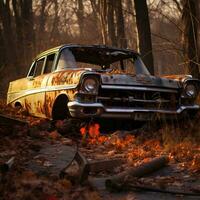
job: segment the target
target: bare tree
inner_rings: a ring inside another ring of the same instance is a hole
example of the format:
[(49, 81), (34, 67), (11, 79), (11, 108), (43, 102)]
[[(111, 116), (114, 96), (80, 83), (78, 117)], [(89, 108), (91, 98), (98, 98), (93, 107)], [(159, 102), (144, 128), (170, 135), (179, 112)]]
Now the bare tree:
[(127, 48), (127, 43), (125, 33), (124, 19), (122, 7), (122, 1), (120, 0), (116, 0), (118, 1), (115, 1), (116, 6), (115, 7), (116, 16), (117, 20), (117, 34), (118, 46), (123, 48)]
[(2, 29), (1, 36), (2, 34), (2, 39), (4, 43), (5, 57), (6, 61), (9, 67), (12, 63), (14, 63), (16, 64), (16, 55), (14, 39), (13, 31), (12, 27), (11, 18), (10, 1), (8, 0), (4, 1), (0, 1), (0, 17)]
[(91, 4), (94, 12), (98, 13), (100, 23), (100, 27), (102, 38), (103, 45), (104, 44), (109, 44), (115, 46), (126, 48), (127, 46), (127, 42), (125, 34), (124, 18), (122, 4), (122, 0), (101, 0), (93, 1), (91, 0)]
[(46, 18), (45, 9), (47, 2), (46, 0), (41, 0), (41, 7), (40, 12), (39, 27), (39, 33), (40, 35), (44, 33), (45, 27), (45, 22)]
[(78, 23), (80, 31), (80, 37), (83, 37), (84, 35), (84, 11), (83, 0), (77, 0), (78, 2), (77, 1), (78, 5), (77, 14)]
[(136, 21), (138, 33), (139, 41), (139, 46), (140, 52), (143, 57), (144, 62), (146, 65), (151, 74), (154, 74), (154, 66), (152, 49), (151, 34), (149, 18), (148, 13), (148, 9), (146, 0), (134, 0), (136, 16)]
[(58, 26), (57, 26), (59, 21), (58, 14), (58, 2), (57, 0), (53, 0), (52, 2), (54, 6), (54, 16), (51, 30), (49, 35), (49, 39), (53, 44), (57, 38), (54, 36), (58, 36), (59, 38), (58, 34), (59, 36)]
[(108, 14), (107, 12), (108, 22), (108, 31), (110, 42), (112, 46), (117, 46), (116, 30), (116, 24), (114, 18), (115, 20), (115, 11), (114, 13), (115, 5), (115, 0), (108, 0), (108, 8), (107, 10)]
[(100, 0), (99, 3), (100, 7), (99, 11), (100, 9), (100, 18), (101, 30), (102, 34), (103, 44), (107, 44), (108, 43), (108, 39), (107, 28), (106, 29), (107, 25), (107, 1), (105, 0)]
[(198, 1), (194, 0), (184, 0), (183, 3), (183, 11), (182, 18), (184, 30), (183, 37), (183, 41), (185, 53), (186, 60), (188, 60), (189, 73), (198, 78), (200, 78), (199, 69), (199, 58), (200, 54), (199, 53), (199, 49), (197, 39), (197, 34), (199, 26), (198, 13), (199, 12), (198, 7)]

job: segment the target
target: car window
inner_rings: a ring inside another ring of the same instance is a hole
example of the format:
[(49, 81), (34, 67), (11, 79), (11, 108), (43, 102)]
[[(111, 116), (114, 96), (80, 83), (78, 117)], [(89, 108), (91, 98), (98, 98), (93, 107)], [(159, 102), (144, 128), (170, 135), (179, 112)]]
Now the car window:
[(34, 76), (35, 69), (36, 63), (34, 61), (31, 66), (30, 70), (28, 74), (28, 77)]
[(41, 75), (43, 66), (44, 64), (45, 58), (43, 58), (39, 60), (36, 62), (36, 65), (35, 76), (37, 76)]
[(45, 64), (44, 74), (49, 73), (53, 70), (52, 69), (54, 62), (55, 54), (51, 54), (47, 56), (46, 65)]
[(98, 65), (87, 63), (81, 62), (77, 62), (76, 64), (78, 68), (90, 68), (98, 70), (101, 70), (102, 67)]
[(69, 68), (77, 68), (76, 62), (74, 56), (70, 50), (69, 49), (66, 49), (62, 50), (62, 51), (60, 55), (57, 67), (57, 70), (63, 70)]
[(122, 71), (129, 74), (133, 74), (137, 73), (135, 71), (134, 60), (131, 58), (127, 58), (129, 59), (120, 60), (122, 61), (117, 61), (111, 64), (111, 68), (118, 71)]

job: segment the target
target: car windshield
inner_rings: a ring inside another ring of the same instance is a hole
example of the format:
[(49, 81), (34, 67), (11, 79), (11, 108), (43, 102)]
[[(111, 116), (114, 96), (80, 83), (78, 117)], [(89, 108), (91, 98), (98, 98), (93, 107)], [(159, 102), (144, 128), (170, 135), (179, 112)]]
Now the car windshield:
[(63, 70), (71, 68), (91, 68), (98, 71), (113, 71), (131, 74), (144, 74), (148, 75), (150, 74), (147, 69), (140, 57), (139, 55), (131, 51), (125, 50), (119, 50), (106, 48), (82, 47), (73, 47), (69, 48), (65, 48), (61, 51), (57, 66), (57, 70)]

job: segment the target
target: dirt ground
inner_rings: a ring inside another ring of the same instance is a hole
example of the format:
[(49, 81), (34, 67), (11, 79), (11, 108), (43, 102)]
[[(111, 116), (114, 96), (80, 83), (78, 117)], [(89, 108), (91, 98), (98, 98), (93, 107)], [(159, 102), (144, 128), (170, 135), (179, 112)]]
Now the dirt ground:
[[(199, 120), (199, 114), (192, 120), (185, 122), (163, 124), (157, 129), (148, 127), (129, 131), (116, 129), (111, 131), (105, 130), (101, 128), (101, 123), (82, 124), (74, 121), (58, 121), (53, 123), (49, 121), (32, 117), (23, 112), (14, 110), (8, 107), (7, 108), (2, 100), (0, 106), (0, 114), (5, 114), (26, 122), (24, 123), (12, 120), (0, 120), (0, 164), (2, 165), (11, 158), (14, 158), (14, 162), (10, 169), (6, 171), (1, 167), (0, 183), (0, 199), (11, 200), (24, 199), (51, 200), (64, 199), (68, 200), (85, 199), (97, 200), (104, 199), (137, 200), (158, 199), (200, 199), (200, 131), (198, 126)], [(170, 159), (168, 165), (153, 173), (140, 178), (136, 178), (129, 176), (122, 182), (131, 184), (135, 186), (140, 186), (140, 189), (130, 188), (123, 190), (118, 189), (111, 192), (105, 186), (105, 180), (121, 172), (128, 171), (130, 168), (139, 166), (161, 156), (166, 156)], [(68, 176), (61, 177), (60, 173), (73, 159), (77, 150), (90, 162), (114, 159), (123, 161), (99, 172), (90, 173), (88, 179), (79, 184), (77, 176), (77, 170), (78, 166), (74, 160), (67, 170)], [(168, 194), (162, 193), (167, 190), (173, 191), (177, 191), (181, 194)], [(184, 191), (186, 193), (198, 193), (199, 196), (183, 195)], [(154, 190), (148, 191), (147, 187)], [(155, 191), (159, 188), (162, 192)]]

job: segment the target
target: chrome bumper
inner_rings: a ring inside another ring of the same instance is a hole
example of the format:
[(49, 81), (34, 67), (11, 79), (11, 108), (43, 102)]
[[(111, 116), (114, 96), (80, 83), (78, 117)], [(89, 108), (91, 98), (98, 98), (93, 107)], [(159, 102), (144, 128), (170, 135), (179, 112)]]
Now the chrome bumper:
[(68, 105), (69, 111), (72, 117), (81, 118), (93, 117), (108, 118), (128, 118), (132, 119), (141, 120), (151, 120), (151, 116), (168, 115), (176, 115), (180, 114), (184, 111), (191, 110), (198, 110), (200, 107), (199, 105), (184, 106), (180, 106), (177, 110), (173, 110), (153, 109), (131, 108), (125, 108), (105, 107), (103, 104), (99, 103), (80, 103), (76, 101), (72, 101), (74, 102), (69, 102)]

